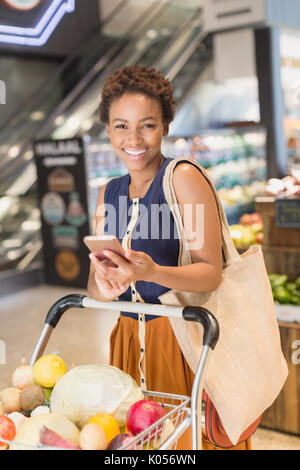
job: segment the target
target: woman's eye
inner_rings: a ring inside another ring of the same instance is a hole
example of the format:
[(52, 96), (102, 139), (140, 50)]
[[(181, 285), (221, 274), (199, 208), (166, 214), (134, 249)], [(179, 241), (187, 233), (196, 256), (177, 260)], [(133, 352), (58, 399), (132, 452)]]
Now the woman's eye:
[(148, 123), (143, 126), (145, 128), (154, 128), (154, 124), (152, 124)]
[(122, 124), (120, 124), (115, 127), (118, 129), (126, 129), (126, 125)]

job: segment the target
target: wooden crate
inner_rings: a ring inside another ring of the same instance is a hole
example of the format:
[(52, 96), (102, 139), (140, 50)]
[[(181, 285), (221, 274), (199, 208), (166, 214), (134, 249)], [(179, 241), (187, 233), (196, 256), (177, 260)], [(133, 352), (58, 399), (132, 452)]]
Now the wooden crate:
[(300, 229), (277, 227), (275, 217), (275, 197), (258, 197), (255, 201), (255, 207), (256, 211), (262, 215), (263, 223), (263, 244), (269, 246), (296, 247), (300, 248)]
[[(286, 274), (288, 275), (289, 281), (294, 282), (297, 277), (300, 276), (300, 248), (295, 247), (271, 246), (262, 245), (263, 254), (266, 267), (268, 273), (271, 274), (271, 273)], [(300, 238), (300, 232), (298, 229), (299, 233)]]
[(281, 392), (271, 407), (265, 411), (261, 422), (261, 426), (272, 429), (295, 434), (300, 435), (300, 325), (295, 323), (283, 323), (279, 322), (282, 349), (288, 365), (289, 373), (285, 384)]

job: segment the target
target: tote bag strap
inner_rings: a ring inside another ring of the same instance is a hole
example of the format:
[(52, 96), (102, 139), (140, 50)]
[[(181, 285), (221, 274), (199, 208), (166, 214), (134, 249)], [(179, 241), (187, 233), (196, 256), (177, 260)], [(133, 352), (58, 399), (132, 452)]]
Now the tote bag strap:
[[(214, 185), (210, 179), (210, 178), (202, 166), (196, 161), (186, 158), (176, 158), (170, 162), (166, 169), (164, 177), (164, 188), (165, 196), (169, 205), (175, 205), (177, 202), (175, 193), (172, 181), (173, 181), (173, 172), (178, 163), (182, 163), (184, 162), (192, 164), (197, 167), (208, 183), (214, 195), (217, 205), (221, 225), (222, 237), (222, 245), (223, 251), (227, 264), (230, 264), (234, 261), (241, 261), (240, 255), (236, 249), (232, 240), (227, 220), (223, 206)], [(180, 225), (180, 231), (183, 232), (183, 226), (181, 217), (177, 218), (177, 220)]]

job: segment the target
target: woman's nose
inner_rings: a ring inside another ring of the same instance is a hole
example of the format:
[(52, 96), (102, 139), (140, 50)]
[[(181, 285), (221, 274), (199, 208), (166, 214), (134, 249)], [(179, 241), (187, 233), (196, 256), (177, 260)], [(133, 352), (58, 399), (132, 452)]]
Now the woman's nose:
[(132, 130), (128, 136), (128, 144), (129, 144), (134, 147), (135, 147), (141, 144), (142, 140), (143, 140), (141, 135), (139, 131), (137, 130)]

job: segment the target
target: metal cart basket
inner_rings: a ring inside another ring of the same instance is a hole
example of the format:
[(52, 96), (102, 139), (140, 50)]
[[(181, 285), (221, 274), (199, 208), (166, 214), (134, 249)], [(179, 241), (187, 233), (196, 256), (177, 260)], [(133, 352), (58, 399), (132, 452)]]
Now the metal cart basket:
[[(219, 338), (219, 325), (214, 315), (205, 308), (189, 306), (183, 307), (168, 306), (159, 304), (136, 304), (125, 301), (102, 302), (77, 294), (72, 294), (59, 299), (50, 309), (47, 315), (43, 329), (36, 345), (30, 361), (31, 366), (42, 356), (53, 330), (64, 313), (71, 308), (94, 308), (106, 310), (121, 311), (171, 317), (182, 318), (187, 321), (198, 321), (203, 327), (203, 346), (193, 384), (191, 397), (161, 393), (149, 391), (144, 392), (145, 397), (160, 402), (165, 408), (166, 414), (143, 432), (133, 438), (119, 450), (151, 450), (156, 449), (161, 450), (176, 449), (177, 440), (191, 425), (192, 439), (192, 450), (201, 449), (202, 437), (201, 426), (203, 382), (209, 357)], [(45, 446), (38, 446), (39, 450), (50, 449)]]

